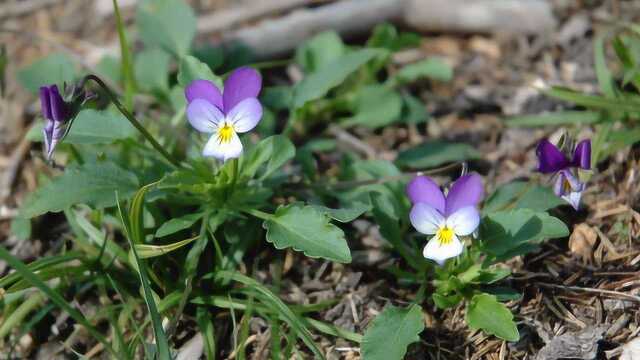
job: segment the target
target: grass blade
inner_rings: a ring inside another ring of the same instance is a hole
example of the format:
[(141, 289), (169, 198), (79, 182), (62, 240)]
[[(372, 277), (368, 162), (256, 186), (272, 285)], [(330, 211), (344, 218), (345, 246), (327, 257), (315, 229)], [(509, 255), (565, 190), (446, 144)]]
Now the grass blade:
[(124, 99), (125, 105), (128, 110), (132, 110), (133, 104), (133, 98), (135, 87), (135, 81), (134, 77), (132, 56), (129, 47), (126, 36), (126, 31), (121, 17), (117, 0), (113, 0), (114, 11), (119, 38), (121, 54), (121, 70), (124, 82), (125, 90), (125, 97)]
[(135, 195), (130, 206), (128, 217), (125, 218), (116, 194), (117, 203), (122, 222), (127, 230), (127, 238), (136, 263), (141, 284), (142, 284), (145, 301), (150, 315), (156, 341), (158, 359), (163, 360), (171, 360), (171, 356), (167, 338), (162, 326), (161, 318), (156, 305), (147, 275), (147, 270), (145, 262), (139, 257), (136, 248), (136, 243), (141, 243), (143, 235), (142, 223), (141, 219), (142, 215), (142, 207), (145, 193), (156, 183), (152, 183), (142, 187)]
[(213, 279), (223, 281), (229, 279), (236, 281), (253, 288), (263, 295), (268, 302), (275, 307), (275, 309), (296, 333), (314, 354), (316, 358), (324, 359), (324, 356), (313, 340), (311, 334), (304, 324), (303, 320), (298, 317), (289, 307), (267, 288), (253, 279), (238, 273), (229, 271), (218, 271)]
[(25, 265), (24, 263), (12, 255), (2, 246), (0, 246), (0, 258), (8, 263), (17, 272), (21, 274), (23, 278), (41, 291), (54, 303), (69, 314), (75, 321), (85, 327), (90, 334), (97, 340), (103, 344), (104, 346), (112, 355), (117, 357), (117, 354), (105, 337), (77, 310), (70, 305), (58, 292), (51, 288)]

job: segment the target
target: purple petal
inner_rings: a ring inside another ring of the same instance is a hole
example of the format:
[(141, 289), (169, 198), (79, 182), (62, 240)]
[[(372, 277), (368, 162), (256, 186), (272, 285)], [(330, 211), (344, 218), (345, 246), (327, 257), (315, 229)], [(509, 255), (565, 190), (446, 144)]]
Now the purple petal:
[(52, 134), (54, 125), (52, 120), (48, 120), (43, 128), (43, 136), (44, 140), (45, 152), (47, 154), (47, 158), (50, 158), (50, 154), (53, 152), (52, 139)]
[(239, 103), (228, 113), (227, 117), (233, 125), (236, 132), (241, 133), (249, 131), (255, 127), (261, 119), (263, 112), (260, 102), (255, 98), (247, 98)]
[(454, 213), (461, 208), (469, 206), (475, 206), (482, 200), (484, 191), (481, 177), (476, 174), (468, 174), (461, 177), (456, 180), (451, 187), (446, 197), (445, 214), (448, 216)]
[(564, 174), (564, 172), (560, 172), (555, 182), (554, 187), (554, 192), (556, 196), (560, 197), (564, 195), (565, 193), (564, 188), (564, 184), (566, 180), (566, 178)]
[(220, 122), (224, 120), (224, 115), (221, 110), (206, 100), (202, 99), (194, 99), (187, 107), (186, 114), (189, 122), (197, 131), (208, 133), (213, 133), (217, 129)]
[(565, 168), (570, 165), (568, 160), (564, 154), (554, 145), (546, 139), (540, 141), (537, 147), (536, 152), (539, 162), (538, 171), (542, 173), (551, 173), (556, 172)]
[(223, 95), (224, 111), (227, 113), (243, 100), (250, 98), (257, 98), (261, 88), (262, 79), (259, 73), (254, 69), (247, 67), (242, 67), (235, 70), (225, 81)]
[(39, 90), (39, 94), (41, 106), (41, 110), (42, 114), (45, 119), (52, 119), (51, 114), (51, 110), (49, 94), (49, 88), (46, 86), (42, 86)]
[(223, 106), (222, 95), (218, 87), (212, 82), (207, 80), (200, 79), (192, 81), (186, 88), (185, 91), (185, 96), (189, 104), (196, 99), (202, 99), (207, 101), (222, 110)]
[(51, 115), (54, 121), (59, 122), (65, 122), (68, 120), (68, 116), (67, 105), (64, 101), (59, 92), (57, 85), (52, 85), (49, 90), (49, 100), (51, 108)]
[(589, 170), (591, 167), (591, 143), (589, 139), (587, 139), (580, 142), (576, 147), (574, 151), (572, 163), (573, 166), (583, 168), (581, 169)]
[(412, 204), (425, 203), (436, 209), (441, 213), (444, 214), (445, 206), (445, 198), (439, 186), (430, 178), (426, 176), (415, 176), (409, 183), (406, 188), (407, 194)]

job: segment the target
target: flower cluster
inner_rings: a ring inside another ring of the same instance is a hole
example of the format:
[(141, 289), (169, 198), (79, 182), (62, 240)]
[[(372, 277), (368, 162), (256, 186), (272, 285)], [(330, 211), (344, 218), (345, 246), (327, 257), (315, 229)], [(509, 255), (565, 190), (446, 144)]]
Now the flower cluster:
[(538, 171), (544, 174), (552, 174), (556, 178), (554, 187), (554, 191), (556, 195), (561, 197), (571, 205), (574, 209), (578, 210), (581, 196), (586, 187), (585, 183), (581, 181), (578, 173), (578, 169), (591, 170), (591, 145), (590, 140), (583, 140), (569, 153), (572, 153), (571, 159), (547, 139), (543, 139), (537, 146), (536, 152), (539, 162)]
[(430, 178), (425, 176), (417, 176), (407, 185), (407, 194), (413, 205), (410, 214), (410, 220), (415, 229), (426, 235), (435, 235), (428, 242), (422, 251), (424, 257), (435, 261), (442, 266), (447, 259), (455, 257), (462, 253), (464, 246), (459, 237), (471, 235), (478, 227), (480, 220), (480, 216), (477, 206), (482, 199), (484, 193), (483, 186), (480, 176), (476, 174), (468, 174), (461, 177), (454, 182), (446, 195), (442, 191), (438, 185)]
[(212, 134), (205, 146), (203, 152), (203, 156), (211, 156), (224, 161), (238, 157), (242, 154), (243, 146), (237, 134), (248, 132), (256, 126), (262, 117), (263, 109), (257, 97), (261, 89), (262, 82), (260, 74), (252, 68), (242, 67), (235, 70), (225, 81), (223, 92), (211, 81), (200, 79), (191, 82), (185, 90), (185, 95), (188, 102), (187, 117), (191, 125), (198, 131)]

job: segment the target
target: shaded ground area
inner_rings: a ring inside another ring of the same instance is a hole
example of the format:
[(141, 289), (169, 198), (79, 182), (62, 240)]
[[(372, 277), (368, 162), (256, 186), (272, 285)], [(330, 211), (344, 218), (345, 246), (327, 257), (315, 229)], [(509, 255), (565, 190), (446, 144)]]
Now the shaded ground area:
[[(600, 164), (584, 199), (584, 208), (577, 213), (565, 206), (554, 211), (574, 229), (570, 238), (544, 243), (540, 252), (510, 261), (514, 274), (506, 284), (522, 292), (523, 298), (508, 303), (520, 326), (521, 341), (508, 343), (467, 328), (463, 305), (445, 312), (424, 304), (426, 329), (419, 343), (411, 346), (407, 359), (552, 359), (551, 355), (577, 346), (585, 358), (616, 358), (622, 346), (640, 333), (640, 242), (640, 187), (639, 174), (640, 150), (635, 145)], [(629, 1), (591, 2), (555, 1), (554, 10), (559, 26), (557, 33), (542, 36), (456, 35), (445, 33), (423, 35), (421, 48), (398, 53), (393, 62), (402, 64), (438, 54), (455, 67), (452, 83), (418, 84), (405, 89), (423, 99), (432, 118), (427, 124), (388, 127), (378, 132), (359, 128), (348, 130), (356, 139), (345, 140), (342, 146), (357, 146), (369, 158), (394, 159), (400, 151), (433, 138), (471, 143), (483, 156), (470, 166), (484, 175), (488, 191), (515, 179), (533, 177), (535, 143), (542, 137), (553, 136), (555, 129), (532, 129), (507, 127), (502, 119), (509, 116), (540, 113), (570, 107), (541, 95), (534, 84), (562, 85), (586, 91), (597, 90), (597, 79), (593, 67), (593, 36), (615, 19), (629, 21), (640, 19), (640, 4)], [(4, 20), (1, 27), (25, 29), (17, 33), (0, 33), (0, 40), (6, 44), (11, 60), (0, 110), (0, 186), (0, 240), (26, 263), (58, 250), (68, 228), (56, 214), (40, 218), (29, 241), (9, 235), (10, 222), (26, 193), (35, 190), (39, 175), (56, 173), (43, 162), (40, 149), (22, 138), (38, 112), (37, 100), (20, 88), (13, 75), (16, 69), (52, 51), (70, 51), (89, 68), (96, 66), (86, 55), (116, 39), (114, 20), (110, 13), (94, 18), (76, 14), (95, 10), (93, 2), (60, 2), (50, 6), (37, 7), (22, 15)], [(347, 266), (309, 259), (291, 251), (279, 252), (268, 246), (260, 246), (252, 265), (262, 283), (280, 282), (281, 296), (288, 304), (308, 304), (334, 299), (336, 303), (319, 314), (319, 318), (361, 334), (386, 303), (407, 304), (414, 298), (418, 287), (400, 284), (384, 269), (398, 262), (398, 257), (387, 250), (375, 224), (362, 219), (344, 228), (354, 255), (353, 263)], [(45, 359), (52, 350), (63, 351), (62, 342), (81, 344), (87, 335), (68, 329), (70, 321), (60, 313), (46, 322), (50, 325), (20, 339), (19, 353)], [(250, 358), (268, 358), (271, 329), (265, 321), (255, 317), (251, 322)], [(331, 359), (356, 359), (360, 356), (352, 343), (327, 337), (318, 341)], [(296, 69), (291, 66), (265, 73), (266, 80), (274, 82), (295, 80)], [(179, 344), (193, 338), (195, 321), (188, 317), (177, 335)], [(201, 1), (193, 5), (203, 13), (230, 5), (230, 1)], [(97, 311), (98, 300), (87, 294), (76, 301), (85, 312)], [(320, 159), (329, 174), (339, 158)], [(0, 262), (0, 274), (7, 272), (7, 264)], [(584, 128), (581, 138), (593, 135)], [(219, 344), (232, 343), (229, 336)], [(129, 8), (125, 18), (133, 19)]]

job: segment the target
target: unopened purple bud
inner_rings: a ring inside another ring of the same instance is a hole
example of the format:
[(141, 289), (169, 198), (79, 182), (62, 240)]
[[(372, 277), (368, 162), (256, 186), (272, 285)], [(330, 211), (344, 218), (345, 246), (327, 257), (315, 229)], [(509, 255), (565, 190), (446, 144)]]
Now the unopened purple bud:
[(67, 123), (70, 121), (73, 113), (71, 104), (64, 101), (58, 89), (57, 85), (52, 85), (41, 87), (39, 91), (42, 113), (46, 122), (43, 130), (45, 150), (48, 159), (50, 159), (57, 144), (63, 136), (65, 132)]

